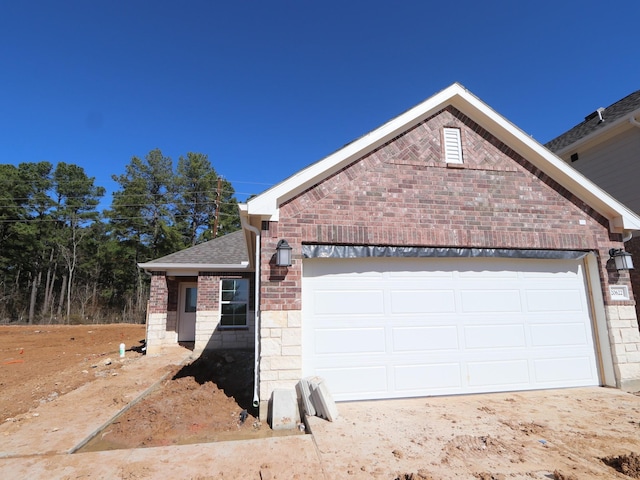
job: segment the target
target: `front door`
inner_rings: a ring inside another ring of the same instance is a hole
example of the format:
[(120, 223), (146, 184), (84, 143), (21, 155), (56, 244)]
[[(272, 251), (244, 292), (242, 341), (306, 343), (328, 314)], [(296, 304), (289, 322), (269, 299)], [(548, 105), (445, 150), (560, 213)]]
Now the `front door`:
[(196, 311), (197, 303), (197, 283), (181, 283), (180, 288), (178, 317), (178, 341), (183, 342), (195, 342)]

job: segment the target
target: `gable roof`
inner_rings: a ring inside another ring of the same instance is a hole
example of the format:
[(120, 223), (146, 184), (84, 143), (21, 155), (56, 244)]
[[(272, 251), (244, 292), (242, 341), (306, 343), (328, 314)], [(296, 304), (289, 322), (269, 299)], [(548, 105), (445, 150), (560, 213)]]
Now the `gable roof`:
[(554, 152), (560, 152), (567, 147), (587, 138), (601, 133), (623, 122), (627, 122), (633, 117), (640, 112), (640, 89), (624, 98), (605, 108), (600, 108), (586, 117), (584, 121), (580, 123), (561, 135), (546, 143), (545, 146)]
[(183, 274), (191, 272), (197, 275), (197, 271), (212, 270), (221, 270), (232, 271), (249, 269), (249, 258), (244, 231), (240, 230), (226, 235), (145, 263), (139, 263), (139, 267), (147, 271), (164, 271)]
[(524, 132), (500, 115), (458, 83), (454, 84), (367, 134), (352, 142), (325, 158), (309, 166), (240, 206), (241, 214), (264, 220), (278, 221), (280, 205), (290, 199), (416, 125), (422, 121), (450, 105), (456, 108), (488, 131), (562, 186), (589, 205), (609, 220), (611, 232), (626, 233), (640, 229), (640, 217), (612, 197)]

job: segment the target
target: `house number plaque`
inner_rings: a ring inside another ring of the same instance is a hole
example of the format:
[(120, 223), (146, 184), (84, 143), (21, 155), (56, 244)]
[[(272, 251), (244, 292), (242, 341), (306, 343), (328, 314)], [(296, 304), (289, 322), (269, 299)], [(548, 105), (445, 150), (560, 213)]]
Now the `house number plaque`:
[(612, 300), (629, 300), (629, 294), (627, 286), (609, 286), (610, 296)]

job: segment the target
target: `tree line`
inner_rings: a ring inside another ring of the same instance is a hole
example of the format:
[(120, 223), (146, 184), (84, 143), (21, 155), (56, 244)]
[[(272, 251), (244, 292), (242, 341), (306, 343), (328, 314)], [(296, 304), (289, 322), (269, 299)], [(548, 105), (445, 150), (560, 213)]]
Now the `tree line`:
[(136, 265), (211, 239), (231, 232), (241, 228), (234, 190), (229, 182), (219, 177), (205, 154), (191, 152), (179, 158), (175, 167), (172, 160), (156, 148), (143, 158), (133, 157), (122, 174), (111, 176), (119, 187), (113, 194), (110, 209), (97, 210), (106, 192), (81, 166), (60, 162), (54, 167), (50, 162), (22, 163), (18, 165), (0, 164), (0, 323), (83, 323), (144, 322), (149, 285), (149, 278)]

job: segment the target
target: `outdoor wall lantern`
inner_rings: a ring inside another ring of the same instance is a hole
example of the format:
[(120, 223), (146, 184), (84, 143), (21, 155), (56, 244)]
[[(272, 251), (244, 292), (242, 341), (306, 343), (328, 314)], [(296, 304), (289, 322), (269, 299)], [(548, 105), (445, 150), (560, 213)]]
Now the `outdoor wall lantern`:
[(634, 269), (632, 258), (632, 255), (625, 251), (621, 249), (613, 249), (612, 247), (609, 251), (610, 258), (614, 259), (616, 270), (629, 270)]
[(281, 238), (278, 243), (276, 249), (276, 266), (291, 266), (292, 254), (292, 247), (290, 247), (287, 241)]

